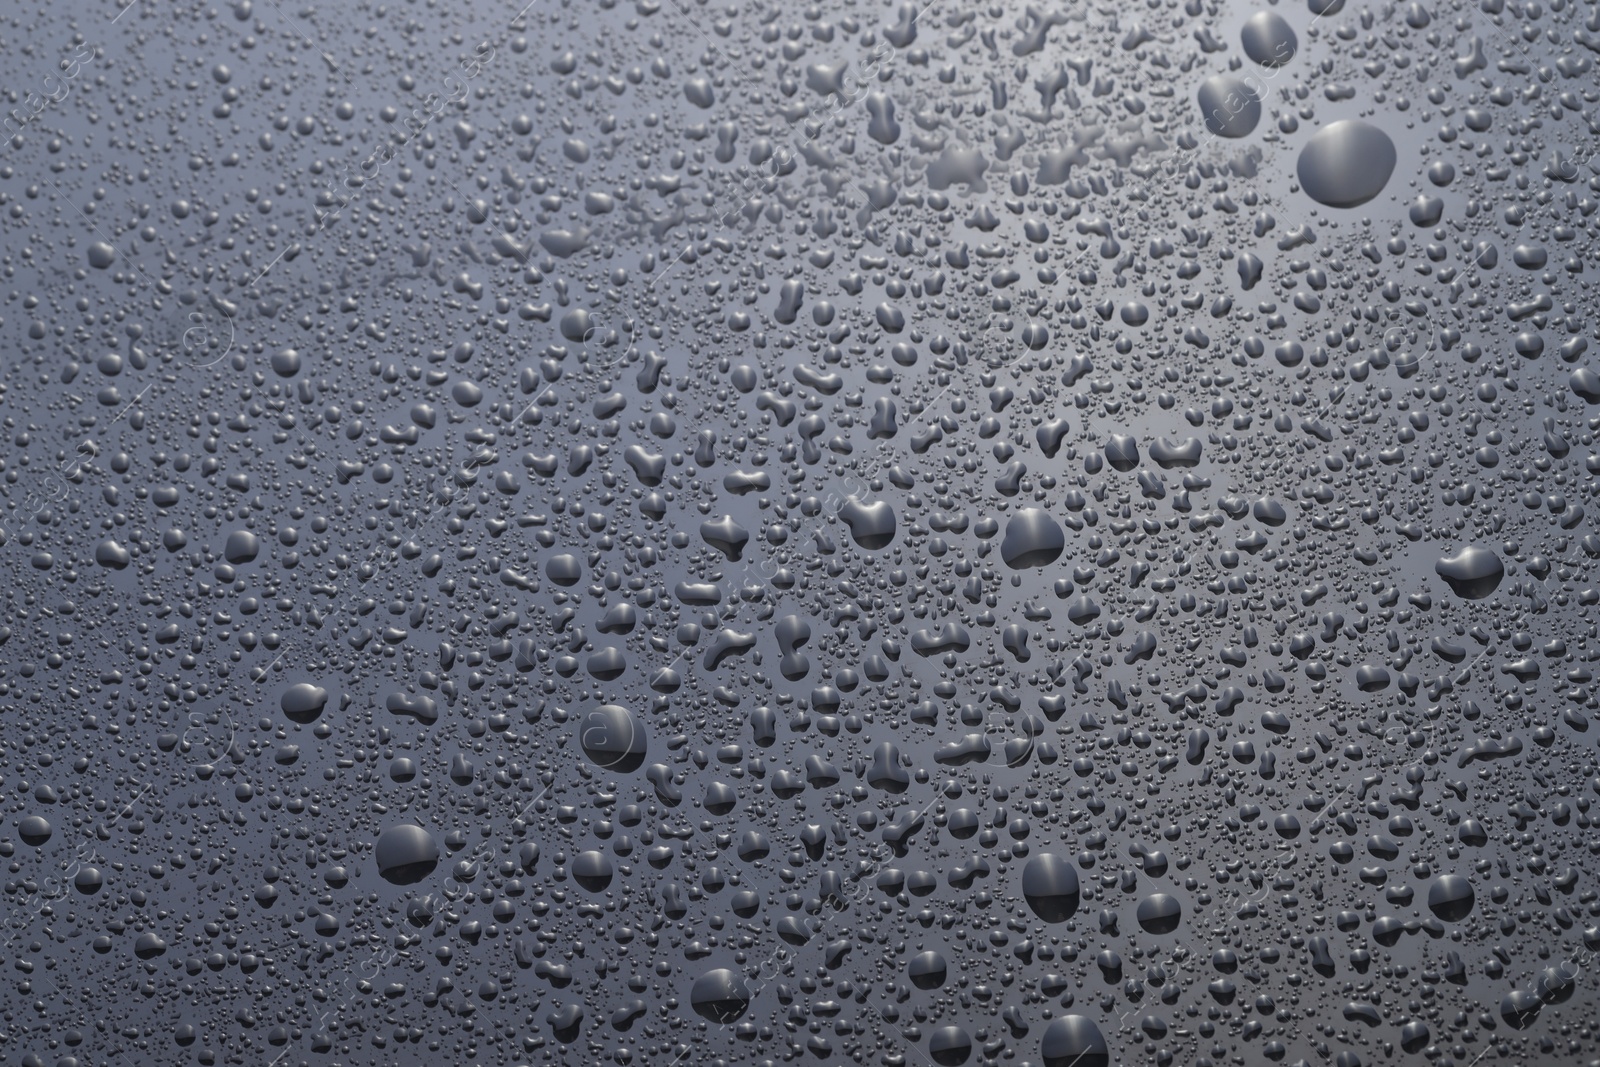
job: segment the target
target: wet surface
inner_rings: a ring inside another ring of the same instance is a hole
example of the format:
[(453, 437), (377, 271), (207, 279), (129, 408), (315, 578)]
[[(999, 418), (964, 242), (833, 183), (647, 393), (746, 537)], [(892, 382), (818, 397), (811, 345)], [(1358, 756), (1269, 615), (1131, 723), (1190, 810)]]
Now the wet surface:
[(190, 5), (69, 2), (5, 12), (0, 558), (8, 576), (0, 638), (4, 1060), (21, 1064), (1110, 1064), (1596, 1063), (1595, 691), (1600, 372), (1595, 350), (1600, 14), (1591, 3), (1157, 3), (1140, 7), (642, 3)]

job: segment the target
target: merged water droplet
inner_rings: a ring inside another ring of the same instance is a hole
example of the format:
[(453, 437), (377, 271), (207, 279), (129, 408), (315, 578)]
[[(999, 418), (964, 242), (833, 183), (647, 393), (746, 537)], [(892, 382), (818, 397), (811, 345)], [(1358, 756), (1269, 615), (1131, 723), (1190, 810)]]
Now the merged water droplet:
[(1435, 572), (1445, 580), (1457, 595), (1470, 600), (1482, 599), (1494, 594), (1505, 574), (1504, 563), (1496, 553), (1489, 549), (1478, 546), (1466, 546), (1452, 556), (1440, 556), (1435, 565)]

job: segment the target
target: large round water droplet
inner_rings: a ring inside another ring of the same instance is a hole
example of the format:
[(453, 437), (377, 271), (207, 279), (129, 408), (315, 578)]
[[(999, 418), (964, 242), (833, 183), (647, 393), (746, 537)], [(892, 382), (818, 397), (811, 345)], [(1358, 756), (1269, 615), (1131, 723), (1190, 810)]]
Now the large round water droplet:
[(1475, 902), (1475, 892), (1469, 880), (1463, 876), (1454, 874), (1444, 874), (1435, 880), (1428, 893), (1428, 907), (1440, 919), (1447, 922), (1457, 922), (1467, 917), (1472, 910)]
[(1108, 1067), (1110, 1060), (1109, 1048), (1102, 1033), (1093, 1021), (1081, 1015), (1068, 1015), (1052, 1021), (1046, 1029), (1041, 1040), (1041, 1053), (1045, 1067)]
[(920, 989), (933, 989), (942, 987), (947, 978), (948, 968), (946, 959), (937, 951), (930, 950), (919, 953), (910, 960), (907, 967), (907, 973), (913, 985)]
[(1569, 377), (1569, 389), (1587, 403), (1600, 403), (1600, 375), (1590, 368), (1581, 368), (1572, 372)]
[(1540, 971), (1533, 981), (1534, 992), (1544, 1004), (1561, 1003), (1571, 998), (1576, 990), (1576, 979), (1582, 970), (1580, 964), (1575, 960), (1566, 960)]
[(299, 683), (289, 687), (280, 697), (280, 705), (286, 717), (297, 723), (309, 724), (321, 716), (328, 698), (327, 690), (308, 683)]
[(256, 534), (247, 530), (236, 530), (229, 534), (224, 547), (224, 556), (229, 564), (240, 565), (254, 561), (260, 550), (260, 541)]
[(643, 728), (631, 711), (618, 705), (606, 704), (586, 712), (580, 725), (579, 741), (586, 757), (598, 766), (621, 773), (630, 773), (641, 767), (648, 750), (647, 739)]
[(1396, 165), (1397, 153), (1393, 141), (1380, 128), (1358, 120), (1340, 120), (1317, 132), (1301, 150), (1296, 173), (1305, 193), (1317, 202), (1331, 207), (1350, 208), (1370, 201), (1383, 190)]
[(1241, 138), (1251, 133), (1260, 121), (1262, 110), (1260, 98), (1253, 87), (1240, 78), (1228, 75), (1215, 75), (1205, 80), (1198, 89), (1197, 102), (1208, 130), (1214, 135), (1229, 138)]
[(1029, 906), (1038, 917), (1049, 923), (1063, 922), (1072, 916), (1078, 908), (1080, 891), (1078, 877), (1070, 861), (1050, 853), (1042, 853), (1028, 860), (1023, 873), (1023, 894)]
[(1253, 62), (1270, 67), (1277, 67), (1286, 63), (1294, 56), (1297, 46), (1297, 38), (1289, 23), (1275, 12), (1261, 11), (1251, 16), (1241, 30), (1241, 43), (1246, 54)]
[(1500, 1013), (1503, 1020), (1514, 1030), (1521, 1030), (1532, 1024), (1539, 1015), (1543, 1005), (1536, 992), (1525, 989), (1519, 989), (1505, 996), (1501, 1002)]
[(437, 865), (440, 855), (439, 845), (426, 830), (415, 824), (401, 824), (384, 830), (379, 836), (375, 850), (375, 859), (380, 875), (392, 884), (402, 885), (415, 883), (428, 876)]
[(1137, 920), (1140, 926), (1145, 932), (1153, 934), (1166, 934), (1176, 930), (1180, 924), (1182, 915), (1182, 904), (1173, 896), (1163, 893), (1155, 893), (1141, 901), (1137, 909)]
[(587, 309), (578, 308), (565, 313), (559, 323), (560, 332), (567, 341), (577, 342), (586, 341), (592, 334), (595, 328), (594, 318)]
[(959, 1026), (950, 1025), (936, 1029), (930, 1034), (928, 1048), (930, 1058), (941, 1067), (959, 1067), (970, 1058), (973, 1046), (971, 1037)]
[(1436, 571), (1451, 587), (1456, 594), (1466, 599), (1482, 599), (1491, 596), (1505, 575), (1504, 564), (1492, 550), (1469, 545), (1454, 556), (1441, 557), (1436, 563)]
[(579, 854), (574, 859), (571, 866), (571, 874), (581, 887), (591, 892), (601, 892), (609, 886), (615, 874), (612, 865), (606, 856), (599, 851), (589, 850)]
[(25, 844), (36, 847), (41, 845), (48, 841), (52, 835), (52, 827), (48, 820), (41, 816), (35, 815), (30, 815), (22, 818), (18, 823), (18, 832)]
[(564, 587), (570, 587), (582, 579), (583, 565), (576, 555), (568, 553), (553, 555), (546, 563), (546, 573), (551, 581)]
[(274, 353), (270, 359), (270, 364), (277, 375), (285, 378), (294, 376), (303, 367), (303, 360), (301, 354), (295, 349), (291, 347), (285, 347)]
[(707, 972), (695, 981), (691, 990), (691, 1005), (696, 1013), (713, 1022), (726, 1025), (742, 1017), (749, 1008), (751, 995), (742, 977), (735, 972), (724, 967)]

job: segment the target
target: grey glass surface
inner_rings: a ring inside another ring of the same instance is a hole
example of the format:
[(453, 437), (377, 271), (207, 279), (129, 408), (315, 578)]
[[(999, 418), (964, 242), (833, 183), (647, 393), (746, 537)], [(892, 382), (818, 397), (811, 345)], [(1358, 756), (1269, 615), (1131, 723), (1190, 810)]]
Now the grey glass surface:
[(11, 1064), (953, 1065), (1597, 1064), (1596, 710), (1597, 513), (1600, 7), (1556, 2), (1007, 4), (599, 2), (184, 3), (73, 0), (0, 12), (5, 138), (0, 166), (0, 556), (1, 935), (0, 1058)]

